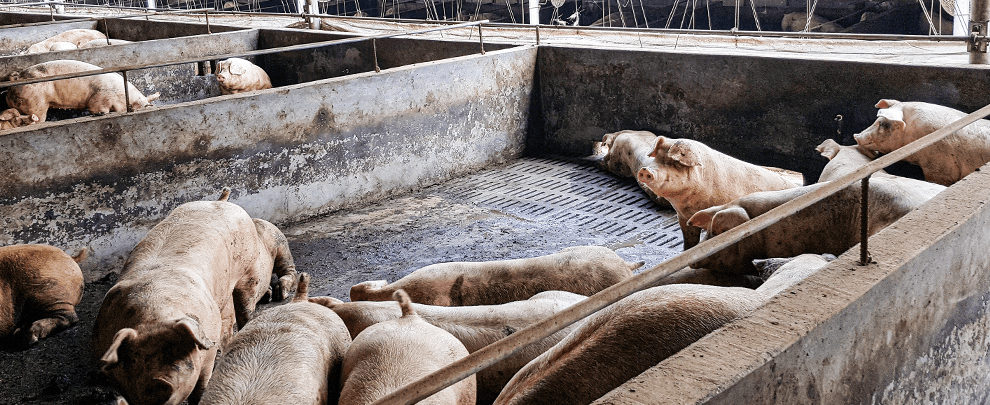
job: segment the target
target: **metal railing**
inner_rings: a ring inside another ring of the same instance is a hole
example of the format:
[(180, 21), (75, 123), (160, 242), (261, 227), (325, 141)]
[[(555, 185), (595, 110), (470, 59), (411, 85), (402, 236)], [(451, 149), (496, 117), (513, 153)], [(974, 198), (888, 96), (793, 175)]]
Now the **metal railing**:
[[(664, 277), (736, 243), (741, 240), (859, 181), (866, 187), (870, 175), (929, 146), (962, 128), (990, 114), (990, 104), (934, 132), (877, 159), (810, 192), (800, 196), (719, 235), (700, 243), (694, 247), (652, 268), (603, 290), (552, 316), (508, 336), (416, 381), (406, 385), (376, 401), (375, 405), (413, 404), (511, 355), (525, 346), (536, 342), (636, 292), (647, 288)], [(862, 238), (860, 251), (865, 254), (867, 238)], [(862, 266), (870, 263), (865, 256), (860, 258)], [(863, 212), (867, 209), (864, 203)]]
[[(162, 63), (152, 63), (94, 70), (34, 78), (20, 79), (3, 82), (0, 82), (0, 89), (29, 84), (91, 76), (108, 73), (120, 72), (124, 77), (125, 100), (127, 100), (127, 112), (131, 112), (131, 106), (126, 94), (127, 88), (127, 71), (210, 61), (235, 57), (246, 57), (285, 52), (305, 50), (337, 45), (367, 41), (372, 41), (374, 57), (375, 71), (379, 72), (376, 40), (381, 39), (468, 27), (477, 26), (480, 34), (484, 20), (418, 30), (358, 37), (263, 49), (206, 56), (200, 56)], [(485, 54), (483, 38), (479, 34), (480, 53)]]

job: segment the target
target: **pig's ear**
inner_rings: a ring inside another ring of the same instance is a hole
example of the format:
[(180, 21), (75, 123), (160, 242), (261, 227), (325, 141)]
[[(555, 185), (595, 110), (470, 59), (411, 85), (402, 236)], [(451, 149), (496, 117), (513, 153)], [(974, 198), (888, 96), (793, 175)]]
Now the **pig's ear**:
[(199, 323), (193, 319), (188, 317), (183, 317), (176, 321), (175, 328), (183, 333), (186, 333), (196, 344), (199, 348), (205, 350), (210, 348), (213, 346), (213, 342), (209, 340), (200, 327)]
[(816, 150), (823, 156), (830, 160), (835, 157), (838, 152), (840, 148), (840, 145), (832, 139), (828, 139), (816, 147)]
[(897, 101), (899, 100), (887, 99), (882, 99), (874, 106), (877, 108), (883, 109), (892, 107), (893, 106), (901, 102)]
[(246, 71), (245, 67), (241, 64), (230, 63), (229, 70), (231, 74), (237, 75), (241, 75), (245, 73), (246, 73)]
[(666, 153), (667, 149), (669, 149), (669, 145), (667, 144), (668, 138), (663, 136), (659, 136), (655, 142), (653, 151), (647, 156), (655, 158), (662, 153)]
[(125, 340), (137, 338), (137, 334), (136, 330), (129, 328), (125, 328), (118, 331), (114, 336), (113, 341), (106, 353), (102, 356), (101, 361), (103, 365), (102, 369), (105, 371), (116, 365), (119, 361), (118, 351), (121, 345)]
[(712, 220), (715, 214), (718, 210), (717, 206), (710, 209), (703, 210), (696, 212), (688, 221), (688, 225), (700, 228), (707, 230), (706, 231), (710, 229)]
[(13, 109), (8, 109), (1, 112), (0, 113), (0, 121), (10, 121), (17, 117), (17, 110)]
[(150, 95), (146, 97), (147, 101), (149, 104), (154, 101), (158, 99), (160, 96), (160, 92), (156, 92), (156, 93)]
[(742, 207), (734, 207), (728, 209), (722, 210), (715, 214), (712, 220), (710, 232), (715, 235), (718, 235), (738, 226), (750, 219), (748, 214)]
[(692, 167), (695, 166), (703, 166), (698, 155), (691, 147), (690, 143), (682, 141), (676, 141), (669, 149), (667, 153), (668, 157), (686, 166)]

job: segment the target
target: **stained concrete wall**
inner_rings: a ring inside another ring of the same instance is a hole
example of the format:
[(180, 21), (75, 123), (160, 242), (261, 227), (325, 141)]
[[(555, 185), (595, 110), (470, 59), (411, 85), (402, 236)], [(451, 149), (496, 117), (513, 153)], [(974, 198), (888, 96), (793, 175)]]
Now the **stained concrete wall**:
[(751, 315), (716, 331), (601, 398), (595, 404), (909, 404), (916, 403), (957, 404), (984, 404), (990, 401), (990, 281), (990, 244), (986, 230), (990, 228), (990, 165), (969, 176), (871, 238), (869, 248), (876, 265), (858, 266), (858, 247), (783, 293)]
[[(538, 61), (540, 106), (544, 113), (543, 128), (528, 141), (534, 150), (554, 151), (564, 155), (589, 155), (591, 142), (601, 139), (602, 134), (624, 129), (647, 130), (670, 137), (697, 139), (723, 152), (753, 163), (783, 167), (804, 173), (807, 181), (815, 182), (826, 161), (813, 149), (825, 139), (834, 138), (842, 144), (853, 144), (852, 134), (864, 129), (876, 119), (875, 105), (880, 98), (933, 102), (966, 111), (973, 111), (990, 103), (990, 66), (978, 66), (961, 68), (830, 61), (775, 57), (711, 55), (640, 50), (601, 49), (543, 46)], [(837, 135), (836, 115), (843, 115), (842, 136)]]
[(131, 248), (174, 207), (186, 201), (216, 198), (221, 187), (231, 187), (233, 200), (254, 216), (280, 224), (300, 220), (428, 185), (521, 156), (530, 113), (537, 48), (530, 47), (463, 57), (244, 94), (226, 96), (121, 114), (84, 118), (20, 128), (0, 135), (0, 245), (43, 242), (68, 249), (90, 246), (96, 259), (82, 263), (88, 281), (118, 268)]

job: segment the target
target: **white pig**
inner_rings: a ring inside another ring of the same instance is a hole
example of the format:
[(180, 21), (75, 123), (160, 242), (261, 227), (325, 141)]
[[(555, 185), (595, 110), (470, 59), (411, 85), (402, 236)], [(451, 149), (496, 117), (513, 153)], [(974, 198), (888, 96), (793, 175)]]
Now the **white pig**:
[(299, 273), (300, 281), (291, 303), (266, 310), (246, 324), (244, 328), (236, 333), (220, 358), (200, 405), (241, 404), (276, 404), (320, 405), (337, 402), (343, 356), (352, 341), (342, 320), (331, 309), (307, 301), (309, 277), (308, 273)]
[(268, 89), (272, 87), (269, 77), (264, 70), (251, 62), (240, 58), (230, 58), (220, 62), (216, 76), (220, 88), (221, 94), (227, 95), (257, 90)]
[[(370, 404), (401, 387), (467, 356), (468, 352), (462, 343), (449, 333), (422, 320), (411, 306), (409, 296), (399, 289), (394, 295), (400, 305), (402, 313), (400, 318), (372, 325), (356, 336), (344, 357), (342, 376), (343, 386), (340, 397), (339, 405), (357, 405)], [(476, 377), (472, 375), (419, 402), (424, 405), (475, 405), (476, 395)]]
[[(49, 108), (80, 109), (87, 109), (94, 114), (126, 111), (126, 104), (124, 100), (124, 86), (122, 76), (115, 73), (106, 73), (97, 75), (43, 82), (11, 87), (8, 91), (6, 98), (8, 105), (28, 115), (33, 114), (39, 118), (39, 122), (45, 122)], [(37, 78), (102, 69), (97, 66), (73, 60), (57, 60), (34, 65), (10, 76), (10, 80)], [(131, 108), (137, 110), (148, 106), (161, 95), (156, 93), (146, 97), (132, 85), (127, 83)]]
[[(548, 317), (586, 298), (582, 295), (559, 291), (547, 291), (538, 294), (527, 300), (495, 305), (449, 307), (418, 304), (412, 303), (412, 307), (423, 320), (450, 333), (464, 344), (470, 354), (484, 347)], [(582, 322), (578, 322), (536, 343), (528, 345), (509, 357), (477, 373), (477, 404), (491, 404), (511, 377), (528, 362), (554, 345)], [(353, 338), (372, 325), (401, 317), (403, 312), (395, 301), (372, 301), (342, 302), (330, 297), (314, 297), (309, 300), (329, 307), (341, 317)]]
[[(652, 132), (624, 130), (612, 133), (608, 133), (603, 136), (602, 143), (606, 152), (600, 163), (605, 170), (622, 177), (635, 177), (640, 168), (648, 166), (654, 159), (648, 155), (652, 152), (657, 138)], [(637, 181), (640, 187), (646, 192), (650, 199), (665, 208), (672, 208), (671, 204), (664, 199), (659, 197), (643, 184)]]
[(106, 36), (102, 33), (98, 31), (90, 29), (73, 29), (61, 33), (40, 42), (33, 44), (28, 48), (27, 53), (42, 53), (50, 51), (51, 45), (58, 42), (69, 42), (77, 47), (85, 43), (95, 39), (101, 39), (105, 40)]
[(827, 260), (817, 255), (806, 255), (797, 258), (773, 273), (765, 284), (756, 289), (688, 284), (678, 284), (655, 287), (635, 293), (588, 317), (586, 321), (556, 345), (529, 363), (513, 377), (494, 402), (498, 405), (537, 404), (588, 404), (694, 342), (735, 319), (746, 315), (780, 292), (798, 282), (827, 264)]
[(27, 115), (21, 114), (16, 108), (8, 108), (0, 113), (0, 130), (11, 129), (29, 125), (39, 122), (39, 117), (34, 114)]
[(630, 263), (625, 261), (609, 248), (597, 246), (578, 246), (564, 249), (556, 253), (538, 257), (487, 262), (452, 262), (435, 264), (421, 268), (390, 284), (384, 280), (368, 281), (352, 286), (350, 290), (350, 300), (355, 301), (385, 301), (398, 289), (404, 289), (416, 303), (446, 306), (494, 305), (527, 299), (542, 291), (559, 290), (585, 295), (591, 295), (632, 276), (632, 270), (642, 266), (645, 262)]
[[(963, 112), (939, 105), (921, 102), (906, 102), (884, 99), (876, 103), (878, 118), (872, 125), (860, 133), (854, 135), (856, 142), (867, 150), (888, 153), (937, 130), (965, 116)], [(907, 162), (919, 165), (928, 181), (948, 186), (976, 170), (990, 160), (990, 121), (978, 120), (924, 149), (906, 158)]]
[(75, 50), (79, 48), (75, 44), (68, 42), (55, 42), (50, 45), (49, 50), (52, 52), (70, 50)]
[[(783, 31), (798, 32), (804, 31), (806, 27), (808, 14), (805, 12), (792, 12), (784, 15), (781, 24)], [(825, 18), (815, 14), (812, 14), (811, 22), (809, 27), (811, 32), (839, 32), (844, 29), (841, 25), (829, 21)]]
[(660, 136), (650, 156), (654, 158), (654, 163), (639, 170), (638, 179), (660, 197), (666, 198), (676, 210), (683, 236), (685, 250), (694, 246), (699, 242), (701, 230), (688, 225), (688, 220), (699, 210), (726, 203), (734, 199), (757, 191), (782, 190), (799, 186), (777, 173), (762, 167), (739, 160), (712, 149), (700, 142), (687, 139), (671, 139)]
[(123, 44), (132, 43), (131, 41), (116, 39), (110, 39), (110, 43), (108, 44), (106, 39), (97, 39), (84, 43), (78, 47), (82, 49), (90, 48), (107, 46)]

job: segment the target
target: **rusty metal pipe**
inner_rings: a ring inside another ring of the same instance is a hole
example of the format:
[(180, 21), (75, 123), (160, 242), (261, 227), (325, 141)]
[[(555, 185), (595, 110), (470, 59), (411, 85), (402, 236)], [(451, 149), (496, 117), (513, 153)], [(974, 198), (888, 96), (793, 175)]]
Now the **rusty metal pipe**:
[(861, 222), (860, 226), (861, 230), (860, 247), (860, 265), (865, 266), (870, 263), (870, 258), (868, 252), (868, 232), (869, 222), (868, 211), (869, 183), (870, 175), (868, 175), (861, 180)]
[(129, 94), (129, 88), (128, 84), (129, 84), (127, 77), (127, 70), (121, 72), (123, 77), (124, 83), (124, 92), (126, 108), (124, 109), (129, 113), (133, 111), (130, 101)]
[(707, 240), (659, 265), (614, 285), (558, 313), (479, 350), (449, 365), (403, 387), (374, 402), (375, 405), (411, 404), (421, 400), (511, 355), (525, 346), (540, 340), (593, 313), (633, 293), (648, 287), (665, 276), (711, 255), (833, 194), (874, 173), (923, 149), (981, 118), (990, 115), (990, 104), (938, 130), (873, 161), (804, 195), (798, 197), (711, 239)]

